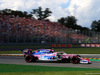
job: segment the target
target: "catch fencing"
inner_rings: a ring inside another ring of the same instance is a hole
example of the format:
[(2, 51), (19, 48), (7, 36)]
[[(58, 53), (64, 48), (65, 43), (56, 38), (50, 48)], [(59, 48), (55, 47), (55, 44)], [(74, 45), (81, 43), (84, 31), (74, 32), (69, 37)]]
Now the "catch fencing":
[(8, 31), (7, 29), (5, 32), (0, 32), (0, 44), (4, 43), (8, 44), (6, 43), (10, 44), (8, 43), (18, 43), (16, 44), (21, 43), (25, 43), (23, 44), (28, 43), (40, 44), (44, 44), (59, 43), (74, 44), (90, 43), (100, 43), (100, 32), (91, 31), (87, 31), (75, 30), (71, 29), (65, 30), (67, 29), (61, 29), (58, 31), (57, 32), (55, 28), (55, 31), (48, 32), (48, 30), (44, 28), (40, 30), (36, 29), (38, 30), (34, 30), (33, 28), (34, 33), (32, 32), (27, 32), (27, 30), (23, 31), (25, 32), (20, 32), (20, 31), (17, 27), (14, 33), (12, 33), (9, 29), (8, 27)]

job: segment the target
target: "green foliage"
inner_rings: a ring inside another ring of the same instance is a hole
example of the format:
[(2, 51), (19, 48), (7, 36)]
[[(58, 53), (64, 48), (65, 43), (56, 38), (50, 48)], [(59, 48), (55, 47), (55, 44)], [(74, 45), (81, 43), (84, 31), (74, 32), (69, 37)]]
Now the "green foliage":
[(58, 22), (62, 24), (63, 25), (67, 24), (66, 23), (66, 21), (64, 17), (60, 18), (62, 19), (58, 19)]
[(50, 8), (46, 8), (44, 12), (44, 18), (46, 18), (52, 15), (51, 14), (52, 12), (48, 9)]
[[(65, 18), (66, 22), (66, 24), (69, 28), (73, 28), (72, 27), (75, 28), (76, 27), (77, 19), (73, 16), (67, 16), (69, 17)], [(74, 26), (75, 27), (73, 27), (73, 26)]]
[(32, 17), (32, 15), (27, 13), (26, 11), (22, 12), (22, 11), (15, 10), (7, 9), (2, 9), (4, 10), (0, 10), (0, 14), (8, 15), (12, 15), (22, 17), (27, 17), (25, 18)]
[(96, 21), (96, 20), (92, 22), (91, 26), (91, 30), (95, 31), (99, 31), (100, 33), (100, 20)]
[(50, 8), (46, 8), (43, 12), (42, 7), (37, 8), (39, 9), (32, 9), (32, 12), (30, 12), (34, 15), (33, 16), (35, 15), (39, 21), (40, 20), (45, 19), (50, 16), (52, 12), (48, 9)]
[(63, 24), (67, 27), (71, 28), (76, 25), (77, 19), (73, 16), (70, 16), (66, 17), (65, 18), (63, 17), (57, 21), (60, 22), (62, 24)]
[(58, 22), (62, 24), (63, 25), (64, 25), (69, 28), (81, 30), (89, 30), (89, 28), (83, 27), (79, 25), (77, 25), (77, 18), (76, 20), (75, 16), (70, 16), (66, 17), (63, 17), (59, 19), (58, 18)]

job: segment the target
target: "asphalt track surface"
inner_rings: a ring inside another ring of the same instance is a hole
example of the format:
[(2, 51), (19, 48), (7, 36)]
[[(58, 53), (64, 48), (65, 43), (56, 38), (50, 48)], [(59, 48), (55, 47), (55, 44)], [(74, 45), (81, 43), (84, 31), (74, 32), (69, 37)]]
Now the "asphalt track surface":
[[(100, 61), (92, 61), (92, 64), (79, 64), (65, 63), (51, 62), (37, 61), (38, 62), (27, 63), (24, 59), (24, 57), (16, 56), (0, 56), (0, 63), (9, 64), (14, 64), (27, 65), (32, 65), (45, 66), (49, 66), (62, 67), (73, 67), (86, 68), (100, 68)], [(84, 57), (84, 56), (83, 55), (83, 57)], [(87, 57), (88, 57), (88, 56), (87, 55)]]

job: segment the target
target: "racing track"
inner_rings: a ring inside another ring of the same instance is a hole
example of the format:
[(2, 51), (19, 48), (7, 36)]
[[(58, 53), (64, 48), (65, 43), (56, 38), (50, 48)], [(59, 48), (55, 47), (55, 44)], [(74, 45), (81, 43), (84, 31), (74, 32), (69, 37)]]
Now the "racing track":
[(76, 64), (68, 63), (64, 63), (50, 62), (45, 62), (41, 61), (40, 63), (40, 61), (29, 63), (25, 62), (24, 57), (16, 56), (0, 56), (0, 63), (11, 64), (15, 64), (28, 65), (33, 65), (46, 66), (50, 66), (63, 67), (74, 67), (87, 68), (100, 68), (99, 64), (100, 66), (100, 62), (98, 61), (92, 61), (92, 64)]

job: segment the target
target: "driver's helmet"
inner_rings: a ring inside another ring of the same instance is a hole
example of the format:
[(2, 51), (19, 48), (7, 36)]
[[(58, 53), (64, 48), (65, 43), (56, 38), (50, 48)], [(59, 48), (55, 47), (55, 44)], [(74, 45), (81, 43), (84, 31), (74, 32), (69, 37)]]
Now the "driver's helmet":
[(29, 49), (29, 54), (32, 54), (32, 49)]

